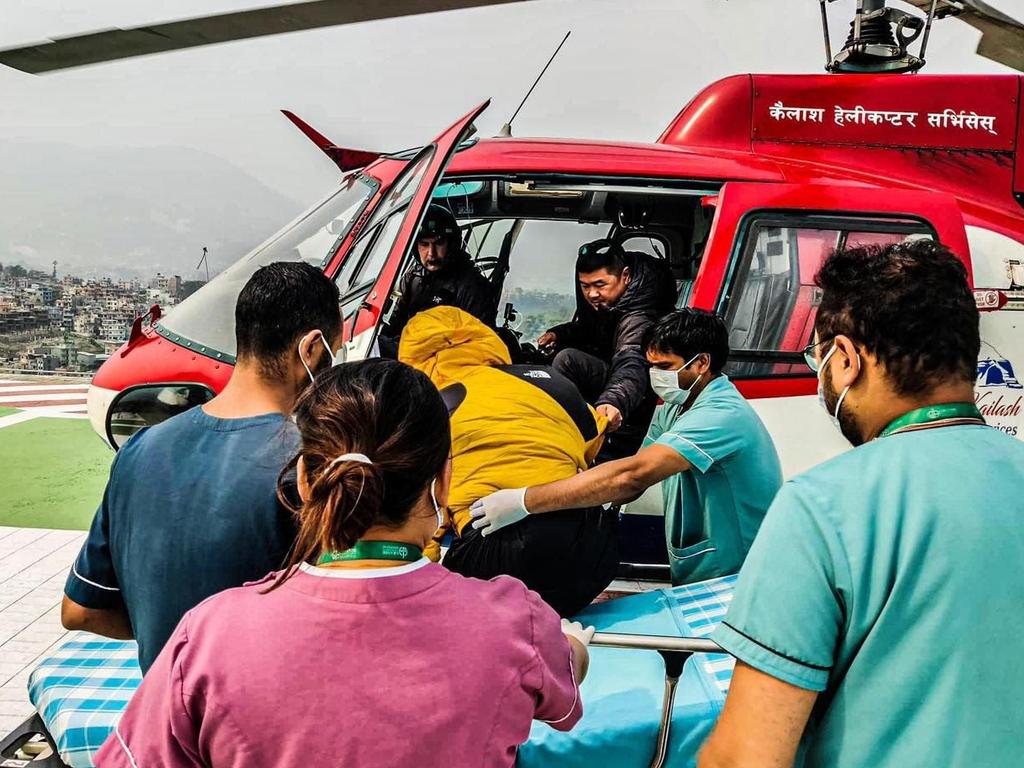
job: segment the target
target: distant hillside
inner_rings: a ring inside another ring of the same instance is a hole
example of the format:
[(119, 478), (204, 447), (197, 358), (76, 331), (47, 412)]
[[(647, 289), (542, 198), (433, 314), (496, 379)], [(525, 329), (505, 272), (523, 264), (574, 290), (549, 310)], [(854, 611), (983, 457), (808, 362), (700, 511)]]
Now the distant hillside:
[(146, 277), (160, 271), (194, 278), (203, 245), (208, 246), (212, 272), (220, 271), (293, 218), (302, 209), (315, 201), (296, 201), (282, 195), (221, 158), (187, 148), (150, 148), (84, 149), (66, 145), (4, 141), (0, 148), (0, 261), (48, 270), (55, 259), (61, 274), (70, 272), (86, 276), (101, 274)]

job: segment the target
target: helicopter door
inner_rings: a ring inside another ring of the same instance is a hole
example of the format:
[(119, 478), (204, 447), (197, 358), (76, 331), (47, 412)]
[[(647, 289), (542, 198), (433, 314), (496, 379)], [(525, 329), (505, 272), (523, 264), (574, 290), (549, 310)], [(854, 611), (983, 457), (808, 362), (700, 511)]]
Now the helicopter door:
[(952, 196), (932, 192), (840, 186), (744, 183), (725, 183), (718, 197), (715, 217), (689, 304), (716, 311), (726, 319), (732, 353), (725, 371), (752, 403), (774, 438), (787, 478), (848, 447), (817, 404), (817, 379), (803, 361), (802, 350), (811, 342), (820, 293), (813, 280), (823, 260), (836, 248), (926, 238), (938, 239), (961, 257), (970, 274), (969, 251), (961, 212)]
[(339, 284), (344, 330), (346, 359), (355, 359), (367, 356), (373, 340), (373, 336), (404, 255), (409, 249), (433, 190), (450, 159), (460, 144), (471, 134), (473, 121), (488, 107), (489, 101), (481, 104), (465, 115), (416, 153), (387, 189), (382, 190), (376, 207), (352, 238), (345, 254), (341, 255), (341, 269), (335, 279)]

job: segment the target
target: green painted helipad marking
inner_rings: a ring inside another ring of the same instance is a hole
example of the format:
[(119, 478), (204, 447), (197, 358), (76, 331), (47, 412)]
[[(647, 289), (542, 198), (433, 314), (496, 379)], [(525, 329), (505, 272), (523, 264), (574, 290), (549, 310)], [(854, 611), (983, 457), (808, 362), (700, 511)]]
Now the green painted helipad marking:
[(87, 529), (103, 492), (113, 454), (93, 432), (88, 421), (50, 418), (38, 418), (10, 426), (0, 431), (0, 526)]

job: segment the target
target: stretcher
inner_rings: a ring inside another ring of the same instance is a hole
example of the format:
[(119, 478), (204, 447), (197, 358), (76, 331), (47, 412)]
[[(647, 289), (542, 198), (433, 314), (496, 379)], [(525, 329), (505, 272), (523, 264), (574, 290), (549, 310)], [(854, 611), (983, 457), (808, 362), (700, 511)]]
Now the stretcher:
[[(26, 741), (46, 740), (55, 754), (43, 760), (38, 759), (26, 764), (32, 768), (92, 768), (95, 754), (115, 726), (142, 678), (137, 658), (137, 645), (132, 641), (106, 640), (87, 633), (75, 633), (70, 640), (40, 662), (31, 674), (28, 687), (29, 698), (37, 712), (0, 743), (0, 768), (7, 768), (9, 760), (14, 760)], [(22, 766), (17, 762), (11, 762), (10, 766)]]
[[(520, 749), (517, 768), (613, 766), (617, 768), (684, 768), (695, 763), (696, 753), (720, 713), (732, 674), (733, 660), (706, 638), (729, 608), (735, 577), (730, 576), (697, 584), (657, 590), (592, 605), (578, 617), (599, 629), (592, 643), (590, 673), (581, 686), (585, 715), (571, 733), (560, 733), (537, 721), (528, 740)], [(40, 662), (29, 679), (29, 695), (37, 713), (0, 742), (0, 768), (92, 768), (96, 752), (115, 726), (141, 679), (135, 643), (101, 639), (81, 632)], [(54, 753), (47, 758), (47, 745)]]
[(726, 654), (710, 652), (717, 648), (707, 638), (727, 613), (736, 577), (728, 576), (691, 585), (662, 589), (591, 605), (577, 618), (599, 629), (592, 642), (590, 670), (581, 687), (585, 715), (571, 732), (561, 733), (535, 721), (529, 739), (520, 749), (517, 768), (591, 768), (598, 765), (619, 768), (645, 768), (661, 766), (684, 768), (695, 764), (697, 753), (720, 714), (732, 675), (734, 659)]

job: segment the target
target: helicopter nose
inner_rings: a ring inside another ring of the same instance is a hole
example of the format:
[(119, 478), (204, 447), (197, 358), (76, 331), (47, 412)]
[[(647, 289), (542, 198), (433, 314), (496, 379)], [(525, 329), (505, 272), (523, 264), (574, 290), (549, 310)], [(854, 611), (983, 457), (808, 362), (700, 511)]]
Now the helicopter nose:
[(107, 412), (114, 397), (118, 394), (119, 390), (106, 388), (90, 384), (87, 393), (87, 411), (90, 423), (93, 429), (101, 438), (104, 442), (110, 445), (106, 432), (106, 420)]

